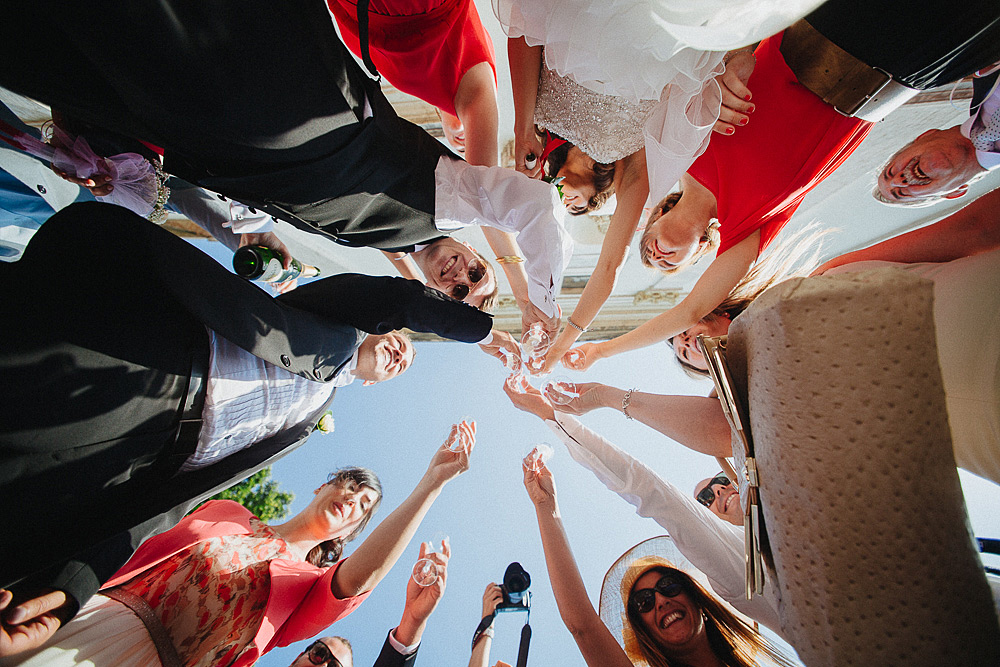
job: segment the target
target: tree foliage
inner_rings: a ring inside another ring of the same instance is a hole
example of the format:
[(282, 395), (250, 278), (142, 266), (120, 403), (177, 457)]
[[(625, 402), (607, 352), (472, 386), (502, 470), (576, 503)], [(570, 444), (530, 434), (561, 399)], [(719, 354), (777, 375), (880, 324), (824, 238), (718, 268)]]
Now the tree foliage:
[(288, 508), (294, 497), (294, 493), (281, 491), (277, 482), (271, 479), (271, 467), (266, 467), (242, 481), (212, 497), (213, 500), (218, 499), (232, 500), (243, 505), (264, 522), (284, 518), (288, 513)]

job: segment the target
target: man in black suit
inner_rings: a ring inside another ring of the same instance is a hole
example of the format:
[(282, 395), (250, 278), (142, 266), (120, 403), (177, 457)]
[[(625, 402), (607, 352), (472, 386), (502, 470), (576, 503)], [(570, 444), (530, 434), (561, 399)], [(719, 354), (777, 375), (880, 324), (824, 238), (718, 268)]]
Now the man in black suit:
[(964, 196), (970, 184), (984, 176), (987, 172), (1000, 166), (1000, 146), (995, 142), (977, 147), (971, 137), (996, 115), (1000, 113), (1000, 69), (986, 76), (973, 78), (973, 95), (970, 105), (970, 118), (962, 124), (944, 129), (932, 129), (925, 132), (898, 151), (879, 172), (877, 185), (873, 192), (874, 198), (886, 204), (905, 206), (928, 206), (943, 200)]
[[(156, 144), (165, 150), (164, 170), (344, 245), (406, 253), (442, 237), (458, 223), (487, 225), (520, 235), (525, 226), (560, 227), (564, 212), (551, 186), (504, 169), (469, 166), (419, 127), (398, 117), (375, 82), (362, 71), (338, 37), (324, 0), (184, 2), (180, 0), (141, 0), (104, 7), (99, 13), (52, 1), (26, 4), (0, 25), (0, 84), (45, 102), (74, 119)], [(540, 288), (525, 296), (549, 318), (558, 319), (554, 299), (568, 255), (558, 247), (569, 243), (566, 233), (521, 243), (529, 279)], [(20, 66), (25, 62), (47, 63), (44, 68)], [(544, 264), (536, 280), (530, 268)]]
[[(481, 341), (490, 334), (491, 316), (413, 281), (346, 274), (318, 280), (275, 299), (256, 286), (235, 276), (196, 248), (117, 206), (87, 202), (66, 208), (41, 227), (17, 263), (0, 265), (6, 298), (0, 316), (0, 495), (19, 502), (5, 520), (5, 539), (0, 542), (0, 586), (11, 585), (22, 600), (50, 588), (67, 593), (66, 618), (126, 561), (141, 540), (174, 524), (199, 501), (263, 468), (306, 440), (325, 404), (302, 420), (275, 428), (261, 439), (190, 469), (188, 464), (201, 446), (202, 408), (219, 350), (259, 361), (299, 383), (308, 392), (327, 388), (349, 365), (366, 336), (405, 327), (467, 342)], [(405, 349), (386, 349), (384, 368), (391, 374), (403, 370)], [(0, 649), (8, 628), (0, 628)]]

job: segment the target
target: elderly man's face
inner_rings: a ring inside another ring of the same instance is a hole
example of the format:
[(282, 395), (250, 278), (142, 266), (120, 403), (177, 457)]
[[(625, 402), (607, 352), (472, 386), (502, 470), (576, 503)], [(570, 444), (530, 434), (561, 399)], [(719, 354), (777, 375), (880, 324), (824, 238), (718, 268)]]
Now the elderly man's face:
[(964, 194), (967, 182), (982, 170), (971, 142), (954, 127), (946, 130), (928, 130), (895, 154), (883, 168), (878, 177), (878, 190), (888, 202), (902, 202), (931, 197), (956, 197)]
[(360, 379), (373, 383), (391, 379), (406, 371), (412, 362), (414, 354), (414, 349), (410, 340), (398, 332), (391, 332), (383, 335), (369, 335), (362, 343), (359, 349), (357, 366), (355, 374)]
[(460, 301), (479, 307), (487, 296), (492, 293), (496, 285), (496, 279), (493, 273), (474, 251), (462, 243), (450, 238), (445, 238), (437, 241), (425, 250), (426, 255), (421, 267), (428, 285)]
[(342, 667), (353, 667), (353, 658), (351, 649), (336, 637), (324, 637), (315, 641), (292, 662), (290, 667), (336, 667), (338, 661)]
[(744, 513), (739, 498), (739, 492), (735, 485), (727, 480), (723, 484), (717, 477), (700, 481), (695, 487), (694, 495), (697, 499), (702, 491), (710, 487), (713, 497), (711, 501), (707, 506), (710, 511), (723, 520), (738, 526), (743, 526)]

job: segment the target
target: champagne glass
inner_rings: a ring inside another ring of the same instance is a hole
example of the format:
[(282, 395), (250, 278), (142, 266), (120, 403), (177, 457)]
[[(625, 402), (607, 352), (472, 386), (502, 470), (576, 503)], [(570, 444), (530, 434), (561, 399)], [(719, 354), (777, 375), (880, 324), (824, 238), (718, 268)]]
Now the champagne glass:
[(508, 385), (514, 392), (523, 394), (527, 392), (527, 388), (530, 387), (530, 383), (527, 377), (523, 374), (517, 374), (509, 377), (507, 381)]
[(534, 472), (538, 472), (541, 468), (543, 464), (550, 460), (554, 452), (551, 446), (546, 443), (539, 443), (532, 446), (528, 452), (523, 458), (522, 462), (525, 469)]
[(503, 358), (504, 367), (508, 369), (511, 376), (517, 375), (522, 372), (522, 360), (520, 355), (501, 347), (500, 352)]
[(559, 405), (566, 405), (576, 398), (580, 397), (580, 390), (578, 385), (570, 381), (565, 376), (558, 376), (545, 383), (543, 387), (543, 392), (548, 399), (553, 403)]
[(577, 348), (573, 348), (566, 353), (567, 367), (571, 370), (576, 370), (575, 365), (581, 361), (585, 360), (585, 355), (581, 349)]
[(411, 575), (415, 583), (422, 587), (427, 587), (433, 585), (439, 577), (437, 564), (431, 559), (426, 557), (418, 560), (414, 565)]
[(459, 422), (451, 426), (445, 442), (446, 446), (450, 451), (457, 452), (467, 449), (471, 444), (471, 439), (464, 429), (460, 428), (461, 423), (474, 428), (475, 424), (474, 420), (469, 416), (464, 416)]

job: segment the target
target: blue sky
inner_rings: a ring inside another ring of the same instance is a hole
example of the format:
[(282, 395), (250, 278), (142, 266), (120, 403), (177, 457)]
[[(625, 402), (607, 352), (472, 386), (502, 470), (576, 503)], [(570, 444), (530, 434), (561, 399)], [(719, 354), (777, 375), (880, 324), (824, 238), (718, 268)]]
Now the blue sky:
[[(508, 563), (518, 560), (532, 576), (532, 638), (529, 665), (585, 665), (572, 639), (560, 621), (547, 575), (533, 510), (521, 483), (520, 459), (533, 443), (548, 442), (556, 452), (550, 466), (554, 473), (567, 532), (592, 600), (597, 601), (603, 575), (616, 558), (633, 544), (664, 531), (651, 520), (639, 518), (631, 507), (570, 458), (559, 440), (538, 418), (514, 409), (501, 389), (506, 374), (500, 364), (471, 344), (418, 342), (416, 360), (406, 375), (369, 388), (356, 384), (339, 391), (332, 407), (336, 428), (332, 434), (315, 434), (301, 447), (274, 466), (274, 476), (283, 488), (297, 494), (291, 510), (299, 511), (329, 471), (345, 465), (364, 465), (378, 472), (386, 495), (374, 525), (411, 492), (452, 423), (468, 415), (478, 422), (478, 437), (470, 471), (451, 482), (433, 506), (404, 557), (358, 611), (328, 631), (348, 637), (354, 645), (356, 666), (372, 665), (388, 630), (397, 624), (404, 604), (405, 584), (421, 541), (449, 535), (453, 552), (446, 595), (428, 625), (420, 651), (419, 664), (447, 667), (467, 665), (471, 636), (480, 618), (482, 592), (489, 581), (499, 581)], [(582, 421), (646, 463), (665, 478), (686, 490), (718, 470), (714, 460), (686, 449), (640, 423), (627, 421), (618, 411), (602, 410), (583, 416)], [(686, 378), (670, 360), (663, 344), (597, 363), (590, 372), (566, 376), (658, 393), (707, 394), (710, 384)], [(977, 536), (1000, 536), (1000, 487), (963, 473), (972, 525)], [(524, 614), (505, 614), (498, 618), (490, 665), (500, 658), (514, 665)], [(257, 663), (262, 667), (288, 666), (306, 642), (270, 652)], [(228, 262), (219, 243), (197, 244)]]

